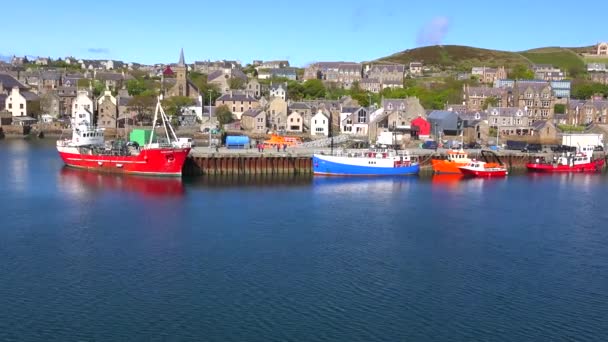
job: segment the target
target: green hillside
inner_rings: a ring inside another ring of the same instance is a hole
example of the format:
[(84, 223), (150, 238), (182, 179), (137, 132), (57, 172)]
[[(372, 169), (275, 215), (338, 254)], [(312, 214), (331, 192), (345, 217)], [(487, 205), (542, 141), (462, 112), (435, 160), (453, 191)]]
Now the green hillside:
[(584, 70), (585, 64), (581, 56), (569, 49), (561, 48), (544, 48), (540, 49), (529, 50), (520, 54), (535, 64), (550, 64), (560, 68), (565, 71)]
[(430, 46), (407, 50), (385, 57), (379, 59), (379, 61), (407, 64), (413, 61), (419, 61), (429, 66), (434, 66), (450, 68), (460, 70), (469, 70), (474, 66), (486, 66), (495, 67), (529, 63), (524, 57), (517, 53), (455, 45), (446, 45), (444, 46)]
[(551, 64), (566, 71), (575, 70), (584, 70), (585, 62), (579, 53), (589, 51), (591, 47), (566, 48), (558, 47), (545, 47), (519, 52), (512, 52), (453, 45), (444, 46), (427, 46), (403, 51), (377, 60), (377, 61), (407, 64), (413, 61), (420, 61), (429, 66), (466, 71), (475, 66), (487, 66), (494, 67), (503, 66), (510, 68), (516, 65), (524, 64), (528, 65), (535, 64)]

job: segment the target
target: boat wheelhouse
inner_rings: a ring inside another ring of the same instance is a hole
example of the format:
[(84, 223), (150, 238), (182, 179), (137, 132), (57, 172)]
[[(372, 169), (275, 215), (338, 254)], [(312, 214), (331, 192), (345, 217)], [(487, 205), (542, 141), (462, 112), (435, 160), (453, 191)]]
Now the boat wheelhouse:
[(313, 154), (313, 171), (315, 175), (367, 176), (398, 175), (407, 175), (418, 174), (419, 170), (419, 164), (416, 157), (412, 156), (408, 151), (398, 151), (391, 149), (376, 149), (378, 148), (365, 151), (340, 151), (335, 154), (331, 155), (323, 153), (317, 153)]

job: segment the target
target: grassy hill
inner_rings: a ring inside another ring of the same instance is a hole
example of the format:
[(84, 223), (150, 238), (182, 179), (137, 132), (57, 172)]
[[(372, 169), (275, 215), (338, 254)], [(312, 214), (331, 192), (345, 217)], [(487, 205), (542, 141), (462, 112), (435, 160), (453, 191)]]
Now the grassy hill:
[(523, 52), (520, 54), (535, 64), (551, 64), (560, 68), (566, 71), (572, 70), (574, 68), (581, 70), (584, 70), (585, 64), (581, 56), (576, 53), (572, 50), (564, 48), (542, 48), (540, 49), (534, 49)]
[(477, 48), (465, 46), (449, 45), (443, 46), (430, 46), (407, 50), (392, 55), (387, 57), (380, 58), (378, 61), (408, 64), (413, 61), (422, 61), (425, 65), (451, 68), (459, 70), (469, 70), (474, 66), (489, 66), (494, 67), (529, 63), (524, 57), (516, 53), (504, 51)]
[(591, 47), (568, 48), (556, 47), (547, 47), (518, 52), (501, 51), (464, 46), (450, 45), (443, 46), (427, 46), (403, 51), (377, 60), (377, 61), (407, 64), (413, 61), (422, 61), (425, 65), (465, 71), (474, 66), (488, 66), (493, 67), (504, 66), (508, 68), (520, 64), (551, 64), (561, 68), (566, 71), (572, 68), (584, 68), (585, 63), (580, 53), (589, 51)]

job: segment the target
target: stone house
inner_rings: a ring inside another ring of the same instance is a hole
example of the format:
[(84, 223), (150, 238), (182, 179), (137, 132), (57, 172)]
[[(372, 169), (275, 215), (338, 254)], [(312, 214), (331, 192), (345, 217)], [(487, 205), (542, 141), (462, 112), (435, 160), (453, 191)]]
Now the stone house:
[(380, 110), (374, 113), (374, 116), (370, 115), (371, 121), (369, 126), (370, 136), (375, 137), (379, 136), (381, 132), (387, 132), (395, 130), (398, 126), (402, 128), (409, 125), (411, 121), (420, 116), (426, 116), (426, 112), (420, 103), (419, 99), (415, 97), (410, 97), (403, 99), (382, 99)]
[(286, 130), (287, 122), (288, 111), (288, 107), (287, 102), (283, 99), (279, 97), (276, 97), (271, 100), (267, 106), (268, 120), (268, 127), (273, 130), (277, 130), (281, 131)]
[(368, 78), (372, 79), (376, 79), (382, 84), (388, 81), (396, 81), (402, 84), (403, 82), (405, 71), (405, 65), (399, 64), (373, 64), (375, 65), (368, 66), (366, 74)]
[(314, 136), (319, 136), (319, 135), (328, 137), (329, 133), (329, 116), (320, 109), (311, 119), (311, 130), (310, 134)]
[(589, 78), (594, 82), (603, 84), (608, 85), (608, 72), (605, 71), (601, 72), (595, 71), (593, 72), (589, 72)]
[[(247, 77), (241, 70), (237, 69), (226, 69), (212, 72), (208, 76), (208, 83), (211, 84), (216, 85), (222, 94), (227, 94), (232, 90), (230, 87), (230, 79), (235, 78), (240, 78), (247, 89)], [(258, 91), (261, 95), (261, 86)], [(253, 93), (252, 96), (256, 96)]]
[(247, 83), (246, 87), (246, 91), (249, 95), (254, 97), (256, 98), (260, 98), (261, 96), (261, 86), (258, 80), (254, 78), (253, 78)]
[(417, 76), (419, 76), (423, 74), (423, 64), (420, 62), (410, 62), (409, 65), (409, 71), (410, 75)]
[(304, 80), (319, 79), (331, 82), (338, 82), (338, 72), (339, 66), (344, 62), (316, 62), (318, 63), (313, 63), (306, 67), (303, 76)]
[(56, 93), (59, 97), (60, 101), (59, 104), (59, 110), (60, 116), (71, 116), (72, 112), (73, 104), (76, 99), (77, 95), (77, 87), (73, 86), (74, 87), (68, 86), (62, 86), (56, 89)]
[(509, 99), (509, 93), (507, 89), (501, 88), (495, 88), (484, 86), (476, 87), (472, 87), (465, 84), (463, 87), (463, 100), (468, 111), (481, 111), (488, 100), (492, 98), (497, 100), (496, 106), (505, 107), (510, 106)]
[(40, 100), (39, 96), (32, 92), (23, 90), (18, 86), (14, 86), (8, 94), (6, 94), (5, 100), (5, 105), (4, 109), (9, 112), (10, 112), (12, 117), (22, 117), (27, 116), (35, 118), (40, 114)]
[(61, 100), (57, 92), (49, 92), (40, 96), (40, 100), (41, 112), (49, 115), (54, 118), (59, 118), (62, 114), (61, 109)]
[(108, 89), (97, 100), (97, 126), (101, 128), (117, 128), (117, 115), (118, 111), (117, 100)]
[(487, 109), (487, 118), (489, 126), (493, 128), (498, 129), (500, 136), (525, 136), (532, 135), (533, 130), (532, 127), (534, 120), (525, 109), (513, 107), (492, 107)]
[(122, 128), (126, 125), (131, 126), (137, 123), (137, 112), (130, 107), (130, 102), (132, 98), (128, 93), (127, 89), (120, 89), (116, 97), (117, 105), (117, 127)]
[(287, 132), (303, 132), (304, 128), (303, 121), (304, 123), (303, 117), (300, 113), (296, 111), (293, 111), (288, 115), (287, 120)]
[(589, 100), (570, 100), (567, 107), (567, 122), (572, 125), (580, 125), (594, 123), (598, 123), (603, 124), (607, 123), (608, 111), (608, 100), (595, 97)]
[(496, 80), (503, 79), (507, 79), (507, 73), (503, 65), (498, 68), (482, 67), (473, 67), (472, 70), (471, 75), (477, 77), (481, 83), (493, 84)]
[(374, 93), (380, 93), (382, 86), (381, 82), (376, 78), (364, 78), (366, 79), (362, 79), (359, 83), (359, 85), (362, 90)]
[(553, 120), (555, 100), (552, 89), (549, 83), (517, 83), (513, 91), (514, 100), (517, 105), (517, 107), (522, 108), (526, 111), (527, 115), (532, 121), (532, 123), (537, 120)]
[(313, 115), (313, 109), (309, 104), (302, 102), (293, 102), (288, 104), (288, 111), (291, 112), (296, 111), (302, 116), (303, 122), (303, 131), (304, 131), (308, 130), (311, 126), (310, 125), (310, 121)]
[(360, 82), (362, 78), (362, 65), (358, 63), (343, 63), (338, 66), (338, 83), (346, 89), (350, 89), (350, 88), (354, 82)]
[(94, 78), (99, 81), (103, 83), (107, 89), (120, 89), (126, 86), (126, 82), (127, 78), (124, 73), (102, 72), (94, 72)]
[(254, 133), (266, 133), (267, 125), (266, 121), (267, 117), (266, 113), (263, 109), (259, 108), (252, 108), (244, 112), (241, 117), (241, 128), (244, 130), (250, 131)]
[(554, 123), (550, 120), (540, 120), (533, 123), (532, 127), (532, 131), (531, 135), (539, 139), (540, 142), (554, 143), (557, 139), (557, 129)]
[(239, 121), (242, 115), (241, 114), (247, 110), (260, 107), (259, 101), (254, 97), (248, 94), (238, 92), (234, 92), (231, 92), (223, 95), (216, 99), (215, 106), (226, 105)]
[(51, 91), (57, 88), (62, 85), (62, 74), (58, 72), (50, 71), (40, 72), (39, 83), (40, 92), (46, 92)]
[(598, 56), (608, 56), (608, 42), (602, 42), (597, 44), (597, 48), (596, 53)]

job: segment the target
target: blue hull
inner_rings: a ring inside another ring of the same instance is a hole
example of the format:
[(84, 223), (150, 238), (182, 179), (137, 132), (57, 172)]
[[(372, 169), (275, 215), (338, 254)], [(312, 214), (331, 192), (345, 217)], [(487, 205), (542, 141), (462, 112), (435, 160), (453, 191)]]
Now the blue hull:
[(313, 174), (318, 175), (354, 176), (386, 176), (409, 175), (414, 175), (419, 173), (420, 168), (418, 164), (404, 167), (372, 167), (352, 165), (340, 163), (337, 163), (321, 159), (313, 155)]

